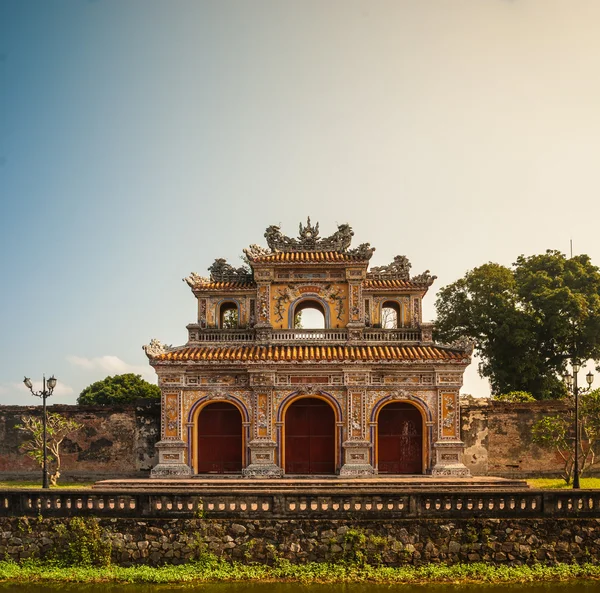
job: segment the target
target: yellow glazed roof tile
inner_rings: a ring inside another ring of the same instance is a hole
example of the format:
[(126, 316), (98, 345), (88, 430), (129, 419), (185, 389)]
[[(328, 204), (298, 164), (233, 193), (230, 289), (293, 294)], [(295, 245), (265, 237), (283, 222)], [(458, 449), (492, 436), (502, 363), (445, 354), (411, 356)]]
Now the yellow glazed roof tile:
[(269, 346), (236, 346), (225, 347), (204, 346), (196, 347), (185, 347), (158, 355), (152, 359), (158, 361), (244, 361), (253, 362), (269, 360), (282, 362), (305, 361), (351, 361), (428, 360), (463, 360), (469, 356), (462, 351), (432, 346), (347, 346), (283, 346), (279, 345)]

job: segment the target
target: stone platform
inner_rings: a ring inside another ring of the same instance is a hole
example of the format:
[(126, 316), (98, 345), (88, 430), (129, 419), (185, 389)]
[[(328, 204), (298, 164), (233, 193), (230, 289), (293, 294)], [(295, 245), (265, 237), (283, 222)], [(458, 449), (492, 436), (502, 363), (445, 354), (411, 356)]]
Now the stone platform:
[(220, 477), (206, 476), (198, 476), (187, 479), (116, 479), (99, 481), (94, 484), (93, 489), (114, 492), (123, 491), (185, 493), (192, 494), (205, 492), (231, 494), (238, 492), (248, 494), (282, 494), (286, 493), (303, 494), (317, 494), (321, 493), (336, 494), (344, 494), (395, 493), (420, 491), (433, 492), (466, 492), (513, 491), (528, 490), (528, 485), (524, 480), (489, 477), (475, 477), (463, 478), (415, 475), (366, 478), (347, 478), (335, 476), (299, 476), (277, 479), (257, 479), (241, 478), (237, 475)]

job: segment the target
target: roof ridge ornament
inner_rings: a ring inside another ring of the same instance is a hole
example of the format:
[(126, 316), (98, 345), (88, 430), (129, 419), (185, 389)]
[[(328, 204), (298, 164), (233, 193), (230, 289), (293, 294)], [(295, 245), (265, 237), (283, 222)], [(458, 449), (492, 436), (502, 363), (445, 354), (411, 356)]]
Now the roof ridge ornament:
[(155, 358), (160, 355), (169, 352), (174, 347), (163, 344), (160, 340), (153, 338), (148, 345), (141, 346), (145, 352), (148, 358)]
[[(330, 236), (323, 238), (319, 236), (319, 223), (312, 225), (309, 216), (306, 225), (299, 223), (299, 234), (297, 238), (291, 238), (282, 234), (280, 227), (276, 225), (272, 225), (267, 228), (264, 236), (272, 253), (281, 252), (305, 252), (309, 251), (316, 252), (334, 252), (343, 253), (347, 252), (352, 240), (354, 233), (351, 227), (346, 223), (339, 225), (337, 231)], [(253, 252), (255, 247), (252, 245), (249, 251)]]
[(231, 265), (227, 263), (226, 259), (222, 258), (217, 258), (214, 262), (208, 269), (210, 273), (210, 280), (214, 282), (233, 281), (249, 281), (252, 277), (251, 271), (247, 267), (243, 266), (238, 268), (235, 268)]
[(406, 281), (410, 281), (416, 284), (422, 284), (430, 286), (438, 276), (431, 275), (429, 269), (418, 275), (411, 277), (410, 272), (411, 264), (407, 257), (403, 255), (397, 255), (390, 264), (383, 266), (375, 266), (370, 269), (367, 277), (370, 279), (380, 279), (385, 280), (394, 279), (398, 279)]

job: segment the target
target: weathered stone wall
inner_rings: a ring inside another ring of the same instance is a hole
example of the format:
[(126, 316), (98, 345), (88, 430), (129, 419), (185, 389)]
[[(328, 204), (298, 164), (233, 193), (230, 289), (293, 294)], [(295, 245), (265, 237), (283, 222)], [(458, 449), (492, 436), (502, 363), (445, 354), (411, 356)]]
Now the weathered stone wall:
[[(58, 413), (84, 426), (64, 440), (61, 449), (62, 480), (93, 480), (105, 477), (146, 477), (151, 467), (157, 463), (154, 445), (159, 440), (160, 424), (160, 406), (158, 402), (141, 400), (135, 405), (125, 405), (112, 407), (56, 405), (47, 407), (50, 413)], [(27, 437), (25, 432), (16, 428), (21, 422), (22, 415), (42, 416), (42, 406), (0, 406), (0, 479), (29, 479), (40, 474), (40, 469), (32, 459), (20, 452), (19, 447)]]
[[(374, 564), (396, 565), (435, 562), (448, 563), (483, 561), (498, 564), (520, 564), (597, 561), (600, 556), (600, 521), (591, 519), (547, 519), (398, 520), (376, 521), (324, 520), (241, 520), (185, 519), (165, 520), (105, 519), (99, 520), (102, 541), (111, 542), (112, 561), (121, 565), (142, 564), (178, 564), (196, 558), (209, 551), (221, 557), (248, 562), (272, 563), (278, 558), (286, 558), (295, 563), (364, 559)], [(60, 556), (65, 547), (65, 527), (69, 519), (48, 519), (0, 518), (0, 557), (18, 559), (46, 556), (53, 553)]]
[[(111, 477), (145, 477), (151, 467), (158, 462), (154, 446), (160, 435), (160, 407), (158, 403), (145, 402), (140, 404), (107, 408), (98, 406), (50, 406), (49, 410), (77, 420), (85, 426), (63, 443), (63, 479), (88, 479), (93, 480)], [(463, 398), (461, 402), (462, 426), (462, 438), (466, 445), (464, 462), (474, 475), (493, 475), (511, 477), (558, 475), (563, 464), (558, 454), (541, 449), (531, 442), (531, 427), (534, 422), (546, 415), (565, 413), (565, 404), (558, 402), (539, 402), (527, 404), (508, 404), (487, 399)], [(33, 461), (19, 452), (19, 446), (25, 438), (24, 433), (15, 428), (24, 414), (41, 414), (41, 407), (11, 406), (0, 406), (0, 478), (30, 478), (40, 473)]]
[(462, 439), (465, 443), (465, 451), (463, 461), (473, 475), (489, 475), (509, 477), (529, 477), (558, 476), (564, 464), (558, 453), (545, 450), (533, 444), (531, 428), (535, 422), (546, 416), (564, 414), (568, 408), (563, 402), (551, 401), (517, 404), (498, 402), (488, 399), (467, 397), (461, 399)]

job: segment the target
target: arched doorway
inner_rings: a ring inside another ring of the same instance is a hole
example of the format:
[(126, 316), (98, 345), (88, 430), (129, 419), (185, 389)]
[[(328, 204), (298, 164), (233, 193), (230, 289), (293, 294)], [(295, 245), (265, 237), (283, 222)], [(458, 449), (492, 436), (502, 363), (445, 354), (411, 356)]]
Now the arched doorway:
[(311, 397), (297, 399), (286, 410), (284, 423), (285, 437), (285, 474), (335, 474), (335, 415), (331, 406), (322, 399)]
[(420, 411), (412, 404), (405, 402), (393, 402), (384, 406), (379, 412), (377, 422), (378, 437), (377, 441), (378, 447), (378, 472), (386, 474), (421, 474), (423, 470), (423, 421)]
[(239, 410), (233, 404), (225, 402), (213, 402), (202, 408), (198, 416), (197, 431), (197, 456), (198, 461), (197, 468), (198, 473), (236, 473), (241, 472), (242, 468), (243, 439), (242, 434), (242, 418)]

